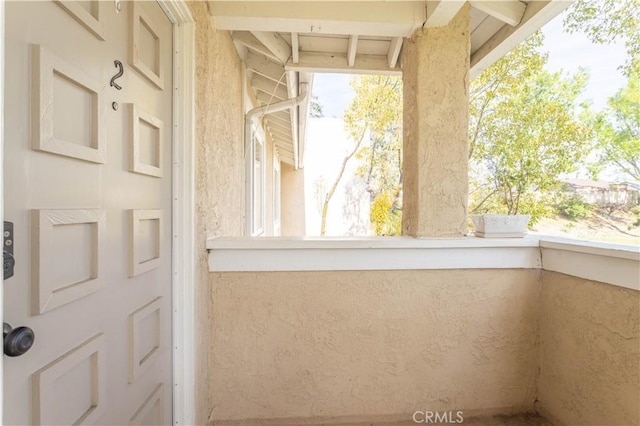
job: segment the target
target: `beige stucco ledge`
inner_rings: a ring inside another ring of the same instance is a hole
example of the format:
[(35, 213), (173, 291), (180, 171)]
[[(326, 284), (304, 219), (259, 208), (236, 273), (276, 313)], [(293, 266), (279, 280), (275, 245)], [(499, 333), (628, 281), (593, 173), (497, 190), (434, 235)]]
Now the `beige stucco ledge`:
[(544, 269), (633, 289), (640, 291), (640, 247), (597, 243), (534, 235), (523, 238), (486, 239), (476, 237), (419, 239), (407, 237), (328, 238), (309, 238), (269, 237), (265, 238), (223, 237), (212, 238), (207, 241), (210, 272), (330, 271), (364, 270), (489, 269)]

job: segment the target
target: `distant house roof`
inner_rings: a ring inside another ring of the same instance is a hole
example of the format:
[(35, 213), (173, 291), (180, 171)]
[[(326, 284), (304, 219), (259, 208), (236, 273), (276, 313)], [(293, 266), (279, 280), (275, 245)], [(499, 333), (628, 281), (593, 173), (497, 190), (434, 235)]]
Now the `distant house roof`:
[(588, 180), (574, 179), (566, 179), (561, 181), (573, 187), (583, 187), (603, 189), (608, 189), (613, 182), (601, 181)]
[(627, 186), (639, 191), (640, 191), (640, 183), (636, 182), (625, 182), (625, 183)]
[(630, 188), (635, 190), (640, 191), (640, 183), (632, 182), (619, 182), (599, 181), (579, 179), (563, 179), (562, 182), (573, 187), (580, 188), (610, 189), (611, 186), (625, 186), (629, 189)]

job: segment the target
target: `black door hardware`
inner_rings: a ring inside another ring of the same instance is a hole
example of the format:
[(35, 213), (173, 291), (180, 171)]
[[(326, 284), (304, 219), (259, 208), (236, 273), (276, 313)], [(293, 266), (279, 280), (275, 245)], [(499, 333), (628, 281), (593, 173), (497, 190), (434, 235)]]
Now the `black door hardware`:
[(116, 60), (114, 62), (115, 67), (119, 69), (119, 71), (114, 75), (110, 81), (110, 86), (116, 88), (117, 90), (121, 90), (123, 88), (118, 84), (116, 83), (116, 79), (117, 79), (123, 76), (124, 72), (122, 61)]
[(4, 354), (10, 357), (15, 357), (25, 354), (32, 346), (35, 339), (35, 335), (32, 329), (28, 327), (18, 327), (14, 329), (7, 322), (3, 323)]
[(14, 251), (13, 245), (14, 241), (13, 223), (5, 221), (4, 223), (3, 238), (3, 279), (6, 280), (14, 275), (15, 258), (13, 257)]

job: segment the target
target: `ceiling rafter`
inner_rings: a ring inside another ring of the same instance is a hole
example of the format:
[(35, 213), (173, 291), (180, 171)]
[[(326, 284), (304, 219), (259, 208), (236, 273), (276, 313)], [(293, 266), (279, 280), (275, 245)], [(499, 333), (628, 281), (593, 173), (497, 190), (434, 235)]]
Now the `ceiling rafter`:
[(286, 97), (282, 97), (278, 94), (267, 92), (267, 91), (255, 86), (253, 86), (253, 87), (257, 94), (258, 92), (266, 95), (268, 97), (267, 98), (271, 99), (271, 103), (279, 102), (287, 99)]
[(291, 155), (294, 153), (292, 148), (290, 144), (284, 143), (276, 139), (275, 143), (279, 148), (280, 149), (287, 153)]
[(292, 71), (323, 72), (342, 73), (352, 73), (356, 71), (363, 74), (377, 74), (400, 75), (402, 70), (397, 66), (393, 68), (389, 68), (387, 57), (379, 55), (356, 55), (354, 67), (350, 68), (344, 68), (347, 61), (347, 55), (344, 53), (329, 53), (301, 52), (299, 63), (295, 64), (290, 61), (285, 65), (285, 69)]
[(266, 94), (271, 95), (281, 100), (288, 99), (288, 94), (286, 88), (282, 85), (276, 84), (271, 80), (255, 73), (251, 80), (251, 84), (254, 89), (260, 90)]
[[(272, 126), (270, 122), (269, 125), (269, 130), (272, 134), (272, 137), (276, 140), (286, 145), (287, 143), (291, 144), (291, 136), (290, 132), (286, 131), (284, 131), (280, 128)], [(291, 151), (293, 151), (293, 147), (290, 147)]]
[[(268, 105), (273, 104), (280, 101), (279, 97), (274, 96), (272, 97), (270, 93), (265, 93), (264, 91), (260, 90), (256, 90), (256, 99), (260, 102), (265, 105)], [(271, 116), (274, 114), (269, 114), (266, 116)], [(286, 110), (287, 114), (290, 110)], [(289, 120), (287, 120), (287, 123), (289, 123)]]
[(290, 110), (284, 110), (282, 111), (270, 114), (269, 113), (269, 117), (275, 118), (280, 120), (284, 123), (289, 123), (290, 117)]
[(254, 72), (272, 80), (276, 82), (280, 81), (282, 83), (286, 82), (284, 77), (285, 71), (284, 67), (270, 60), (263, 56), (250, 53), (248, 53), (245, 59), (246, 67)]
[(391, 40), (389, 49), (387, 57), (389, 68), (395, 68), (397, 64), (400, 53), (403, 43), (403, 37), (396, 37)]
[(348, 67), (354, 68), (356, 55), (357, 53), (358, 35), (350, 35), (348, 44), (347, 55), (347, 63)]
[(299, 59), (299, 40), (298, 33), (292, 31), (291, 35), (292, 47), (291, 45), (292, 55), (292, 60), (294, 63), (298, 63)]
[(269, 118), (275, 123), (277, 123), (282, 126), (289, 126), (290, 116), (288, 111), (286, 111), (284, 115), (281, 115), (277, 113), (271, 114), (269, 114)]
[(292, 139), (291, 138), (291, 133), (289, 132), (283, 131), (279, 129), (274, 127), (270, 127), (270, 131), (274, 137), (283, 139), (288, 140)]
[(426, 20), (424, 26), (427, 27), (435, 27), (447, 25), (466, 3), (466, 0), (440, 0), (436, 1), (428, 1), (426, 8)]
[(276, 145), (280, 152), (285, 154), (291, 158), (292, 160), (294, 155), (294, 154), (290, 147), (284, 144), (283, 144), (276, 142)]
[(276, 116), (276, 114), (270, 114), (266, 117), (269, 117), (271, 122), (281, 127), (289, 128), (289, 120), (288, 117), (285, 121), (282, 116)]
[(503, 1), (471, 0), (470, 4), (479, 10), (505, 23), (514, 27), (520, 23), (525, 12), (527, 5), (519, 0)]
[(275, 61), (280, 62), (279, 58), (272, 53), (265, 45), (255, 38), (251, 33), (243, 31), (233, 31), (232, 39), (246, 47), (252, 51), (265, 56)]
[(250, 33), (267, 48), (277, 60), (279, 62), (283, 64), (287, 62), (291, 57), (291, 48), (287, 42), (276, 32), (270, 32), (254, 31)]
[(269, 125), (275, 128), (282, 130), (286, 130), (288, 131), (290, 129), (289, 126), (282, 123), (276, 120), (274, 120), (270, 119), (267, 115), (267, 119), (269, 123)]

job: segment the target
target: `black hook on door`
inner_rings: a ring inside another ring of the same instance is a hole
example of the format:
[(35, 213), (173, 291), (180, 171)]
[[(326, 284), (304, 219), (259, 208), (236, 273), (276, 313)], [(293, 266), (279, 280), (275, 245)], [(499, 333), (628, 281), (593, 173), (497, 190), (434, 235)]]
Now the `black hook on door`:
[(122, 62), (118, 60), (115, 60), (114, 63), (115, 67), (119, 69), (118, 73), (111, 78), (110, 85), (111, 87), (115, 87), (117, 90), (121, 90), (123, 88), (115, 82), (115, 80), (123, 76), (124, 72), (124, 70)]

